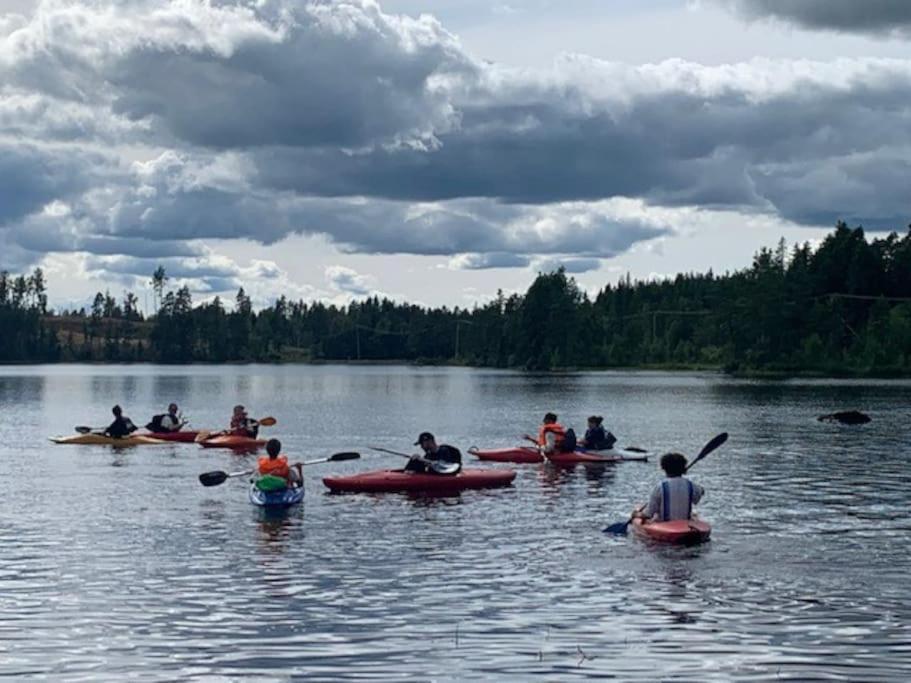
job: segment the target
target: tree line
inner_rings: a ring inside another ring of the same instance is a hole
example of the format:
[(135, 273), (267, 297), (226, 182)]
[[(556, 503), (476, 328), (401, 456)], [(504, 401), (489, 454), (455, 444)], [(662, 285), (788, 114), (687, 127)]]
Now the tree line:
[(271, 306), (257, 311), (242, 288), (228, 307), (220, 297), (195, 305), (186, 286), (171, 291), (164, 268), (156, 270), (151, 281), (157, 313), (144, 317), (131, 291), (118, 300), (106, 292), (97, 294), (88, 310), (49, 312), (42, 270), (27, 276), (0, 275), (0, 362), (103, 361), (208, 362), (255, 361), (409, 361), (542, 370), (571, 367), (711, 367), (730, 372), (911, 375), (911, 230), (868, 241), (863, 230), (839, 223), (814, 251), (808, 243), (760, 249), (749, 267), (729, 274), (684, 274), (662, 281), (632, 281), (629, 277), (589, 297), (563, 270), (539, 274), (524, 295), (499, 292), (492, 301), (469, 308), (429, 308), (373, 297), (340, 306), (278, 298)]

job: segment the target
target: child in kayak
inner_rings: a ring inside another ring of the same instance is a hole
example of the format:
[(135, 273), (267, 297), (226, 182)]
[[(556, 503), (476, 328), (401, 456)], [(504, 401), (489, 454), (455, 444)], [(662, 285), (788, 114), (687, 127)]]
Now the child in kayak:
[(549, 411), (543, 418), (542, 425), (539, 429), (538, 437), (534, 438), (526, 434), (524, 438), (537, 444), (541, 452), (545, 454), (551, 454), (561, 452), (568, 452), (574, 450), (575, 446), (575, 440), (573, 435), (571, 447), (570, 444), (566, 443), (567, 431), (557, 420), (557, 415)]
[(233, 410), (233, 414), (231, 419), (229, 433), (233, 435), (245, 436), (251, 438), (256, 438), (258, 434), (258, 423), (256, 420), (249, 418), (243, 405), (236, 405)]
[(277, 439), (270, 439), (266, 445), (267, 455), (259, 458), (258, 462), (257, 473), (262, 479), (268, 477), (283, 480), (284, 487), (291, 485), (302, 485), (302, 465), (298, 463), (292, 466), (288, 463), (286, 456), (280, 454), (282, 443)]
[(633, 512), (632, 517), (650, 521), (665, 521), (688, 520), (692, 518), (692, 509), (703, 497), (704, 489), (683, 476), (687, 467), (687, 458), (679, 453), (668, 453), (662, 456), (660, 465), (668, 477), (653, 489), (649, 502), (644, 507)]
[[(437, 445), (434, 435), (428, 432), (422, 432), (414, 445), (419, 445), (424, 452), (424, 456), (413, 456), (404, 469), (411, 472), (446, 475), (456, 475), (461, 469), (462, 456), (459, 449), (445, 444)], [(442, 472), (434, 468), (433, 462), (450, 465), (457, 464), (459, 468), (452, 468), (453, 471)]]
[(587, 423), (588, 427), (581, 445), (585, 448), (595, 450), (607, 450), (611, 449), (616, 441), (616, 437), (611, 433), (606, 431), (603, 426), (603, 417), (599, 416), (589, 416)]
[(130, 419), (122, 414), (122, 409), (119, 405), (115, 405), (111, 410), (115, 418), (113, 422), (105, 429), (103, 433), (108, 436), (114, 438), (123, 438), (127, 436), (138, 429), (134, 423)]

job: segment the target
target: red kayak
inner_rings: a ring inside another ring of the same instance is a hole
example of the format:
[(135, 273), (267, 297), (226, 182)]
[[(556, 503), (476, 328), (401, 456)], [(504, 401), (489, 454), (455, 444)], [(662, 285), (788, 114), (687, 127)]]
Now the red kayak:
[(544, 459), (536, 447), (529, 447), (523, 446), (510, 448), (494, 449), (479, 449), (474, 446), (468, 449), (468, 452), (483, 461), (505, 462), (516, 463), (542, 463)]
[(224, 448), (238, 450), (255, 450), (266, 445), (265, 440), (251, 438), (246, 436), (232, 435), (219, 435), (199, 442), (202, 447), (209, 448)]
[(175, 432), (159, 432), (143, 434), (143, 435), (158, 440), (183, 443), (193, 443), (200, 432), (198, 431), (177, 431)]
[(323, 479), (324, 484), (333, 492), (357, 492), (368, 493), (391, 492), (407, 492), (433, 494), (452, 494), (465, 490), (509, 486), (517, 474), (512, 470), (476, 469), (463, 469), (459, 474), (451, 476), (408, 472), (401, 470), (384, 470), (339, 477), (328, 477)]
[(697, 518), (686, 520), (663, 522), (645, 522), (637, 518), (629, 525), (634, 533), (643, 538), (664, 543), (687, 545), (694, 545), (709, 540), (711, 533), (711, 525)]
[(602, 452), (594, 451), (578, 451), (567, 453), (555, 453), (545, 456), (552, 464), (560, 466), (570, 466), (578, 464), (611, 464), (623, 462), (647, 462), (649, 457), (640, 455), (626, 455), (622, 452), (614, 451), (606, 451)]

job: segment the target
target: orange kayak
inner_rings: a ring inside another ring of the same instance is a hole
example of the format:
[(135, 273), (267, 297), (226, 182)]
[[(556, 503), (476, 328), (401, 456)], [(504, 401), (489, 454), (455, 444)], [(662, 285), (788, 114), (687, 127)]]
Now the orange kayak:
[(630, 528), (637, 536), (654, 541), (671, 544), (694, 545), (709, 540), (711, 533), (711, 525), (697, 518), (665, 522), (646, 522), (637, 518), (630, 524)]
[(224, 448), (238, 450), (254, 450), (266, 445), (266, 440), (249, 438), (251, 437), (232, 435), (223, 435), (209, 438), (199, 442), (202, 447), (209, 448)]

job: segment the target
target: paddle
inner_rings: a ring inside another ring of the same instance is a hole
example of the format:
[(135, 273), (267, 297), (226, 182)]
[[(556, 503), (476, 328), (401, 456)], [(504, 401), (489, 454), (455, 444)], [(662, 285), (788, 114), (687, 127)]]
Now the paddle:
[[(214, 471), (203, 473), (199, 475), (199, 480), (202, 485), (208, 487), (220, 485), (228, 479), (253, 474), (255, 470), (244, 471), (229, 473), (222, 471)], [(298, 465), (307, 466), (327, 462), (333, 462), (357, 459), (361, 458), (358, 452), (340, 452), (325, 458), (316, 459), (295, 464), (290, 466), (295, 467)]]
[[(707, 443), (696, 457), (687, 467), (685, 471), (688, 472), (693, 466), (727, 441), (728, 437), (728, 433), (724, 432), (719, 434)], [(627, 521), (615, 523), (603, 529), (603, 533), (608, 533), (620, 535), (626, 535), (629, 525), (636, 518), (633, 514)], [(640, 512), (646, 508), (645, 504), (637, 510)]]
[(95, 427), (81, 426), (77, 426), (73, 429), (78, 433), (83, 434), (87, 434), (95, 432), (99, 432), (103, 431), (106, 427)]
[[(618, 458), (622, 461), (629, 462), (648, 462), (648, 456), (626, 456), (622, 453), (618, 453), (612, 449), (608, 449), (607, 455), (600, 451), (586, 449), (581, 447), (577, 447), (574, 452), (590, 455), (605, 457), (606, 461), (611, 462)], [(634, 451), (631, 449), (624, 449), (633, 452), (643, 452), (641, 451)]]
[(370, 449), (377, 451), (401, 456), (410, 459), (415, 458), (430, 466), (437, 473), (445, 475), (456, 475), (461, 468), (461, 463), (445, 463), (436, 461), (432, 461), (420, 456), (405, 453), (391, 450), (381, 447), (369, 446)]

